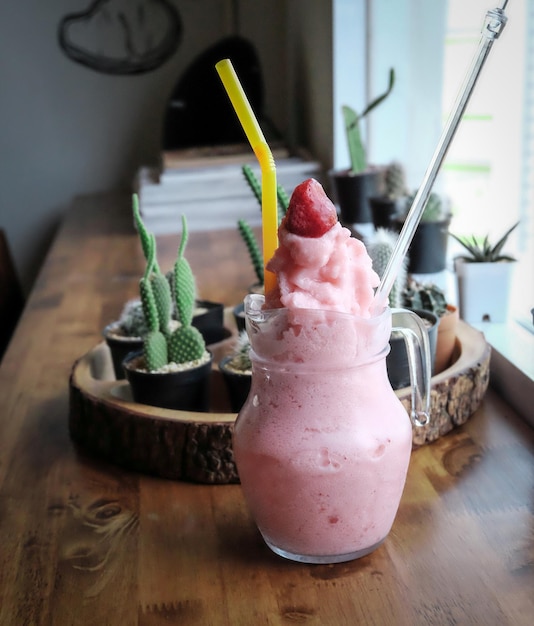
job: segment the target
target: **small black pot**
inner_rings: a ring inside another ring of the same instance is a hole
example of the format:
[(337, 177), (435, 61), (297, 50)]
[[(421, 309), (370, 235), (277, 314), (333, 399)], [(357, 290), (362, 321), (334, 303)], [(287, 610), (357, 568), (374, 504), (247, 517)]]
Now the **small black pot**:
[(224, 357), (219, 364), (219, 369), (223, 376), (229, 396), (231, 409), (234, 412), (239, 412), (248, 396), (251, 385), (251, 373), (239, 373), (227, 367), (228, 362), (231, 360), (232, 356)]
[(140, 337), (133, 337), (121, 336), (115, 333), (118, 326), (117, 322), (113, 322), (104, 328), (103, 335), (107, 344), (110, 349), (116, 379), (121, 380), (125, 378), (123, 367), (123, 362), (129, 353), (140, 351), (143, 346), (143, 339)]
[(353, 175), (349, 170), (329, 172), (333, 187), (334, 195), (340, 210), (340, 220), (343, 224), (372, 223), (372, 216), (369, 199), (373, 196), (381, 196), (383, 188), (383, 170), (375, 169)]
[(142, 353), (135, 353), (127, 357), (123, 363), (124, 370), (132, 391), (134, 401), (143, 404), (164, 408), (188, 411), (209, 412), (210, 408), (210, 392), (211, 370), (213, 357), (206, 363), (195, 368), (178, 372), (154, 373), (139, 370), (144, 364)]
[[(394, 390), (410, 386), (410, 379), (407, 350), (403, 337), (391, 335), (390, 342), (391, 349), (386, 358), (386, 363), (388, 375), (391, 385)], [(428, 329), (432, 369), (434, 369), (439, 318), (433, 313), (429, 311), (410, 309), (420, 317), (427, 320), (430, 324)]]
[[(444, 270), (446, 266), (447, 247), (450, 221), (452, 221), (450, 216), (440, 221), (432, 222), (420, 222), (418, 226), (408, 251), (408, 272), (412, 274), (423, 274), (440, 272)], [(403, 225), (403, 220), (395, 220), (395, 228), (399, 233)]]
[(191, 324), (196, 327), (201, 333), (207, 345), (218, 342), (225, 338), (224, 319), (224, 304), (205, 300), (196, 300), (196, 306), (207, 310), (194, 316)]
[(244, 303), (242, 302), (234, 307), (233, 310), (234, 319), (236, 324), (237, 329), (239, 333), (245, 330), (245, 320)]
[(375, 229), (381, 228), (385, 228), (390, 230), (394, 230), (394, 221), (397, 215), (404, 212), (406, 202), (405, 198), (392, 199), (386, 196), (374, 196), (369, 198), (370, 208), (371, 206), (372, 219)]

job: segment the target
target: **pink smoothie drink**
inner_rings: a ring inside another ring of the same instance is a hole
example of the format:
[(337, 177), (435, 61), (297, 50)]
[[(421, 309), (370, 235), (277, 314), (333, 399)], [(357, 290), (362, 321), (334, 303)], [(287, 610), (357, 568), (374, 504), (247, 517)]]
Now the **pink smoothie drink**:
[(405, 482), (412, 442), (411, 421), (388, 382), (385, 360), (391, 328), (390, 310), (373, 317), (370, 312), (377, 278), (363, 244), (338, 223), (334, 208), (316, 181), (308, 181), (294, 191), (288, 213), (279, 229), (280, 245), (268, 267), (277, 274), (277, 287), (265, 296), (249, 296), (245, 299), (253, 369), (251, 392), (236, 421), (234, 432), (234, 454), (244, 494), (252, 514), (267, 544), (280, 555), (306, 562), (336, 562), (356, 558), (372, 551), (385, 539), (393, 524)]
[[(235, 426), (234, 453), (246, 499), (258, 526), (267, 543), (279, 553), (305, 557), (322, 556), (329, 562), (363, 556), (383, 541), (391, 528), (404, 486), (412, 442), (411, 425), (406, 412), (391, 389), (384, 364), (386, 350), (375, 351), (375, 340), (368, 335), (382, 333), (389, 317), (384, 313), (378, 325), (384, 328), (369, 330), (370, 320), (359, 320), (352, 337), (348, 328), (354, 317), (337, 314), (335, 321), (318, 322), (307, 319), (315, 312), (302, 311), (283, 336), (276, 340), (278, 329), (253, 337), (253, 381), (250, 395)], [(358, 358), (339, 361), (339, 353), (356, 353)], [(292, 345), (286, 352), (278, 352), (277, 344)], [(281, 315), (270, 311), (264, 313), (267, 317)], [(281, 317), (292, 317), (290, 312)], [(315, 348), (308, 352), (306, 346)]]

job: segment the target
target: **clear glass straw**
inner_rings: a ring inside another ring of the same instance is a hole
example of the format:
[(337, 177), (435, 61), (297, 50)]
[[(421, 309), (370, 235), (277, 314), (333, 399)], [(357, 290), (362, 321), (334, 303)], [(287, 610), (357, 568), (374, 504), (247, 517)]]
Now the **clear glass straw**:
[(394, 249), (375, 295), (373, 306), (375, 312), (382, 310), (388, 301), (388, 297), (417, 228), (437, 174), (459, 124), (482, 68), (494, 41), (498, 38), (506, 23), (507, 19), (503, 12), (509, 0), (503, 0), (500, 7), (489, 10), (486, 14), (482, 30), (482, 34), (478, 48), (448, 120), (445, 126), (433, 156), (414, 199), (398, 238)]

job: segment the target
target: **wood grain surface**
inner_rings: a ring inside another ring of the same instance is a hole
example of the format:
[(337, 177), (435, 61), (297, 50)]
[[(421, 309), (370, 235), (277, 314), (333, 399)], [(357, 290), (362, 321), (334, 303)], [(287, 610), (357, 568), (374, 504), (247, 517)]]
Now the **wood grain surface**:
[[(105, 195), (79, 198), (65, 220), (36, 283), (0, 370), (0, 622), (1, 626), (42, 625), (244, 625), (257, 624), (378, 625), (531, 625), (534, 613), (534, 432), (490, 388), (477, 411), (465, 424), (412, 453), (407, 482), (396, 521), (387, 540), (378, 550), (363, 559), (340, 565), (304, 565), (286, 561), (272, 554), (262, 541), (246, 509), (239, 485), (202, 485), (148, 477), (93, 459), (77, 449), (68, 435), (68, 385), (73, 361), (101, 341), (100, 330), (118, 314), (124, 300), (135, 295), (143, 260), (131, 223), (128, 197)], [(255, 278), (236, 233), (192, 233), (189, 254), (203, 296), (230, 304), (239, 301)], [(173, 259), (178, 237), (163, 237), (158, 239), (164, 269)]]

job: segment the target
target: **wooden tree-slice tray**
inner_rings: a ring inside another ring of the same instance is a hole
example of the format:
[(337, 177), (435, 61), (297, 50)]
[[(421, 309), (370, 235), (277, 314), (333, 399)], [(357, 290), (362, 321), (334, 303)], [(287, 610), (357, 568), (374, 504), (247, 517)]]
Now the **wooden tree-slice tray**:
[[(126, 468), (167, 478), (212, 484), (234, 483), (239, 481), (232, 453), (232, 429), (237, 414), (228, 412), (228, 401), (221, 373), (215, 367), (212, 372), (212, 405), (210, 413), (198, 413), (157, 408), (133, 402), (128, 382), (115, 380), (109, 348), (102, 342), (78, 360), (73, 367), (70, 379), (70, 397), (69, 428), (72, 439), (83, 449), (89, 453)], [(414, 446), (430, 443), (466, 421), (478, 407), (487, 388), (489, 380), (490, 349), (482, 334), (460, 321), (457, 337), (454, 365), (432, 379), (431, 421), (428, 426), (414, 429)], [(407, 411), (410, 405), (410, 388), (396, 391)], [(224, 352), (224, 346), (218, 346), (218, 356)]]

